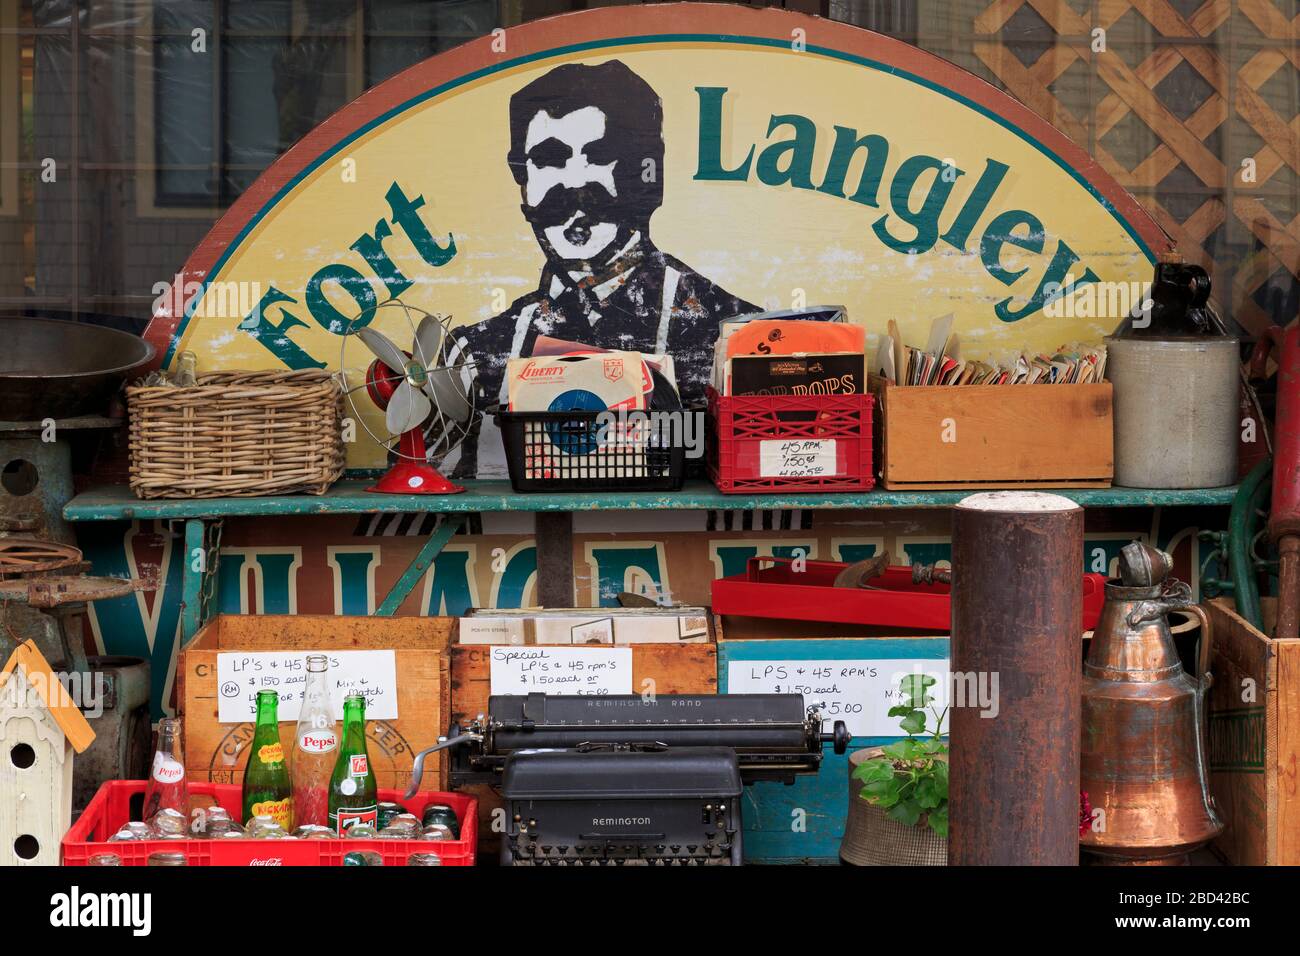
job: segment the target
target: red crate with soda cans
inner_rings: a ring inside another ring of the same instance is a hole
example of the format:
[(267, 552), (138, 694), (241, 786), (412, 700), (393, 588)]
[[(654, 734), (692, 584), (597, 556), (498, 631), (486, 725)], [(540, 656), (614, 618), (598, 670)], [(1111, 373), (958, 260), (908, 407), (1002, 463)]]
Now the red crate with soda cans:
[[(472, 866), (475, 862), (477, 843), (477, 800), (457, 793), (422, 792), (408, 800), (395, 790), (378, 790), (378, 801), (395, 803), (420, 818), (429, 805), (442, 804), (453, 809), (460, 827), (460, 839), (452, 840), (341, 838), (319, 839), (154, 839), (109, 841), (131, 818), (132, 799), (145, 793), (146, 781), (106, 781), (62, 840), (62, 860), (64, 866), (86, 866), (95, 855), (114, 854), (127, 866), (146, 865), (152, 853), (175, 853), (183, 855), (188, 866), (335, 866), (344, 864), (344, 857), (353, 853), (377, 854), (386, 866), (406, 865), (414, 854), (436, 854), (442, 866)], [(190, 796), (209, 797), (238, 821), (241, 814), (241, 786), (192, 782), (188, 786)]]

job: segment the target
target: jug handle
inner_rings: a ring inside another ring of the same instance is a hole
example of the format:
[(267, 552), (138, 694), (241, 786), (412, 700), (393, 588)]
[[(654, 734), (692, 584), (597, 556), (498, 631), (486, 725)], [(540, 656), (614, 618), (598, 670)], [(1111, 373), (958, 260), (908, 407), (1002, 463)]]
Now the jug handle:
[(1194, 616), (1199, 620), (1201, 628), (1200, 646), (1198, 656), (1198, 678), (1207, 689), (1212, 682), (1212, 675), (1210, 671), (1210, 663), (1212, 656), (1213, 639), (1212, 624), (1205, 610), (1199, 604), (1192, 604), (1179, 609)]

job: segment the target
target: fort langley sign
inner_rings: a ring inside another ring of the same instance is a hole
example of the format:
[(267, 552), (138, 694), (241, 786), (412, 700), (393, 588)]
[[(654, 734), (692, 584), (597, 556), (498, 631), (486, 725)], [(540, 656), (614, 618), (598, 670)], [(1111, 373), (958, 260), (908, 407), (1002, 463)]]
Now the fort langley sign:
[[(1129, 195), (1080, 148), (1012, 98), (947, 62), (884, 36), (800, 14), (705, 3), (588, 10), (497, 32), (423, 62), (369, 91), (304, 137), (245, 192), (196, 250), (158, 306), (147, 334), (167, 364), (184, 348), (196, 352), (200, 368), (338, 367), (343, 332), (371, 321), (388, 299), (452, 316), (492, 401), (502, 364), (544, 333), (674, 355), (685, 398), (698, 400), (718, 319), (757, 308), (839, 302), (874, 335), (896, 318), (906, 339), (922, 339), (932, 317), (953, 312), (964, 350), (975, 356), (1002, 348), (1051, 348), (1111, 332), (1120, 317), (1049, 306), (1091, 284), (1142, 282), (1169, 241)], [(349, 454), (353, 468), (381, 465), (384, 449), (359, 440)], [(481, 476), (497, 466), (485, 455)]]

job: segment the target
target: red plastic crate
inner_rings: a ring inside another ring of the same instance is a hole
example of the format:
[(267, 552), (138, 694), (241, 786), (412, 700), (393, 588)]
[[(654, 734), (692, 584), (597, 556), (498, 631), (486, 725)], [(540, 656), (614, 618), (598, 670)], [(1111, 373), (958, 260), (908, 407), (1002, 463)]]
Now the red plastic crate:
[[(461, 840), (453, 841), (341, 839), (324, 840), (162, 840), (107, 842), (129, 820), (131, 796), (144, 793), (146, 781), (109, 781), (104, 784), (62, 840), (62, 857), (64, 866), (85, 866), (91, 856), (100, 853), (118, 854), (124, 865), (145, 865), (150, 854), (157, 852), (184, 852), (190, 866), (341, 866), (344, 854), (355, 851), (374, 851), (382, 855), (385, 866), (405, 865), (412, 853), (437, 853), (444, 866), (473, 866), (477, 847), (477, 800), (455, 793), (422, 792), (406, 801), (398, 791), (379, 790), (379, 801), (399, 803), (417, 816), (422, 816), (424, 808), (431, 803), (443, 803), (453, 808), (461, 825)], [(191, 782), (190, 793), (211, 796), (237, 820), (241, 814), (241, 786)]]
[[(846, 567), (845, 563), (808, 560), (801, 571), (794, 571), (792, 559), (763, 556), (749, 559), (745, 573), (713, 580), (711, 603), (715, 614), (922, 629), (946, 632), (950, 627), (950, 587), (946, 584), (913, 584), (910, 567), (888, 567), (881, 577), (873, 580), (871, 589), (833, 587), (834, 578)], [(1104, 600), (1105, 575), (1083, 574), (1082, 631), (1092, 630), (1097, 625)]]
[[(709, 448), (708, 468), (711, 479), (722, 493), (867, 491), (875, 485), (872, 464), (872, 411), (875, 397), (869, 394), (818, 396), (719, 396), (711, 387), (708, 391), (710, 428), (714, 439)], [(763, 443), (795, 441), (834, 442), (834, 474), (802, 477), (763, 475)]]

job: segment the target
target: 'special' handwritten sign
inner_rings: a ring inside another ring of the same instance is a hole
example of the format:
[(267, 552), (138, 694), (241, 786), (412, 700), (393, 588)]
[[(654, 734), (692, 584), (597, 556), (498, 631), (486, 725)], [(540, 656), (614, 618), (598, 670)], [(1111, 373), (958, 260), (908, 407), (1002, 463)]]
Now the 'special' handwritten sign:
[(632, 694), (632, 652), (630, 647), (584, 646), (494, 646), (490, 651), (491, 694), (515, 694), (540, 693), (574, 695)]

